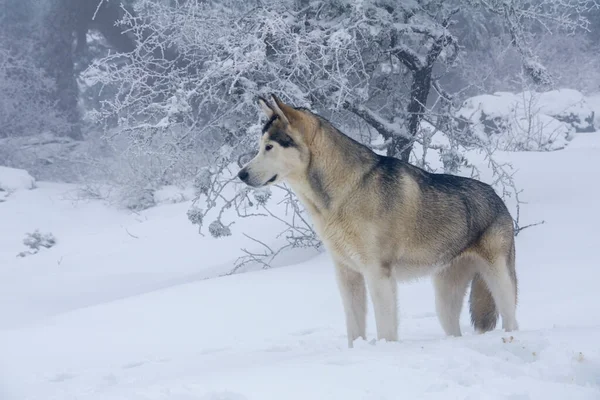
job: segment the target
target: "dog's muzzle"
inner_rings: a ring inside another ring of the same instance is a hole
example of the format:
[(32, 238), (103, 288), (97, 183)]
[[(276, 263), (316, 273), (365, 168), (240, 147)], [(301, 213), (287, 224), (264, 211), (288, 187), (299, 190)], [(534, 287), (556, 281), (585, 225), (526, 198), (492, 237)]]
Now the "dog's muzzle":
[(244, 168), (238, 172), (238, 178), (242, 181), (248, 185), (252, 187), (262, 187), (274, 182), (277, 179), (278, 175), (276, 174), (271, 178), (267, 181), (263, 183), (259, 183), (253, 182), (250, 179), (250, 175), (247, 170), (248, 169)]
[(247, 183), (247, 182), (249, 175), (249, 174), (245, 168), (244, 168), (240, 170), (238, 174), (238, 178), (244, 182)]

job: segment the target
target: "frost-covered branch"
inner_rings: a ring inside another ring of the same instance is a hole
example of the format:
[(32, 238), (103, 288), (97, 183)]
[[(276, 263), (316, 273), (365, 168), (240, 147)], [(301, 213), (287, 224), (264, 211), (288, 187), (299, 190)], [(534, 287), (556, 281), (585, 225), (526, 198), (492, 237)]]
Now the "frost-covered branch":
[(510, 35), (512, 43), (521, 55), (523, 63), (523, 67), (535, 84), (544, 87), (552, 86), (554, 81), (552, 77), (547, 70), (537, 59), (532, 51), (532, 45), (528, 42), (527, 37), (532, 25), (537, 25), (548, 31), (556, 29), (572, 32), (579, 30), (588, 30), (589, 21), (586, 16), (587, 12), (600, 6), (600, 2), (596, 0), (550, 0), (532, 1), (510, 0), (470, 0), (471, 4), (481, 5), (487, 10), (502, 17)]
[(375, 129), (386, 140), (396, 137), (403, 137), (407, 139), (411, 139), (404, 130), (402, 125), (396, 122), (389, 122), (382, 118), (382, 117), (365, 106), (359, 105), (358, 106), (354, 105), (349, 102), (345, 102), (344, 107), (362, 119)]
[(426, 64), (426, 60), (421, 56), (417, 53), (405, 45), (400, 45), (391, 49), (390, 52), (398, 58), (406, 67), (412, 71), (416, 71), (424, 68)]

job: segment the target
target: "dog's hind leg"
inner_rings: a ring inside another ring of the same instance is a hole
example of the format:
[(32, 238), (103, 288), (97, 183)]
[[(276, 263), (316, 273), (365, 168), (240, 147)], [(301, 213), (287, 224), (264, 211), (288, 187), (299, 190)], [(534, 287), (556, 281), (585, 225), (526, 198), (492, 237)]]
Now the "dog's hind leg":
[(389, 266), (376, 266), (371, 270), (367, 270), (365, 276), (371, 299), (372, 299), (377, 329), (377, 337), (379, 340), (384, 339), (388, 341), (397, 341), (398, 322), (397, 311), (397, 282)]
[(461, 331), (459, 321), (464, 299), (468, 285), (475, 273), (471, 260), (466, 258), (460, 258), (453, 261), (449, 267), (445, 268), (433, 276), (433, 280), (435, 291), (435, 298), (437, 315), (441, 325), (447, 335), (452, 336), (461, 336)]
[(359, 273), (347, 267), (341, 263), (336, 262), (336, 276), (344, 308), (347, 332), (348, 346), (352, 349), (354, 340), (360, 337), (366, 340), (366, 317), (367, 313), (366, 292), (364, 277)]

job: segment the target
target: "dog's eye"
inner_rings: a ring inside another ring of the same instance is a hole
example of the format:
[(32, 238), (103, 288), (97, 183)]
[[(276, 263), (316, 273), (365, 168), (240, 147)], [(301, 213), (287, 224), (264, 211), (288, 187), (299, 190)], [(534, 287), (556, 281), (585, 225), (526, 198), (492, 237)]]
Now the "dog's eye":
[(269, 144), (267, 145), (266, 145), (265, 149), (266, 151), (270, 151), (273, 147), (273, 145)]

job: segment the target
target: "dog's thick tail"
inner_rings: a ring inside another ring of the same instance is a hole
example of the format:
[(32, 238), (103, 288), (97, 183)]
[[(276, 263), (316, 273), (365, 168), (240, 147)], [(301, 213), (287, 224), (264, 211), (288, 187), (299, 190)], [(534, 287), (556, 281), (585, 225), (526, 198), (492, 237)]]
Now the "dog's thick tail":
[[(469, 302), (470, 306), (471, 321), (477, 332), (481, 333), (493, 330), (496, 326), (499, 315), (495, 302), (487, 285), (481, 275), (477, 273), (471, 283), (471, 290)], [(507, 260), (506, 266), (508, 270), (513, 286), (514, 284), (515, 302), (516, 305), (517, 285), (517, 280), (515, 266), (515, 247), (513, 241)]]
[(498, 318), (498, 312), (492, 295), (485, 282), (479, 273), (477, 273), (471, 283), (471, 290), (469, 302), (470, 306), (471, 322), (477, 332), (481, 333), (493, 330), (495, 328)]

